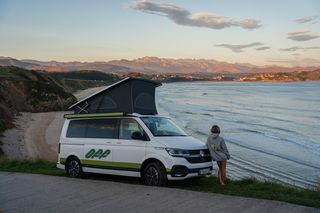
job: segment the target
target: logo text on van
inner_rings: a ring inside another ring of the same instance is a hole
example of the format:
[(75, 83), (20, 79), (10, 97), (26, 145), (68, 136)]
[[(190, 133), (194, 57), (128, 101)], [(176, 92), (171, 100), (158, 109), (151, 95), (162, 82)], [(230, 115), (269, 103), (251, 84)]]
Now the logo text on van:
[(88, 158), (97, 158), (102, 159), (100, 158), (105, 158), (112, 152), (108, 149), (106, 150), (98, 149), (97, 151), (94, 149), (92, 149), (86, 153), (85, 157)]

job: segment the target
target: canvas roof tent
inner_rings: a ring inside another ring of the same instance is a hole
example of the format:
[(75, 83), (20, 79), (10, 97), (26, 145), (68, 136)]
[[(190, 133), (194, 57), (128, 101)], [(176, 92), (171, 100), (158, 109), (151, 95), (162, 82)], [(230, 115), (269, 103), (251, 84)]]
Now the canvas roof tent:
[(157, 114), (156, 106), (155, 101), (155, 88), (162, 85), (161, 83), (155, 81), (144, 79), (134, 78), (128, 77), (109, 86), (83, 99), (69, 107), (69, 110), (74, 110), (75, 114), (82, 114), (89, 113), (87, 114), (100, 113), (107, 113), (120, 112), (132, 114), (132, 113), (147, 114)]

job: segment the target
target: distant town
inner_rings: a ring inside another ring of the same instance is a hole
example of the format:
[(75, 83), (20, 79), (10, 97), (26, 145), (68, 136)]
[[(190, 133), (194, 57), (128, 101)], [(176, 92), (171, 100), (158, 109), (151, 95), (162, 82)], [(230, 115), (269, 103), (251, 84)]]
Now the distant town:
[(164, 82), (177, 82), (200, 81), (224, 81), (247, 82), (255, 82), (253, 81), (262, 82), (282, 82), (305, 81), (320, 81), (320, 70), (316, 70), (314, 71), (301, 71), (281, 73), (263, 73), (251, 74), (253, 73), (245, 74), (247, 73), (239, 74), (218, 74), (206, 73), (184, 74), (147, 74), (137, 73), (131, 72), (119, 77), (131, 76), (132, 77), (141, 77), (159, 81)]

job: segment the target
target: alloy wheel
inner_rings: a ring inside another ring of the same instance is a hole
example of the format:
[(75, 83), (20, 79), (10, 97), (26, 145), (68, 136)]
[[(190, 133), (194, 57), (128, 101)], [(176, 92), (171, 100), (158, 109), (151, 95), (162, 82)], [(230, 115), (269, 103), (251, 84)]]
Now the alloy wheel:
[(80, 173), (80, 167), (79, 163), (75, 160), (71, 160), (68, 165), (68, 172), (71, 178), (72, 177), (78, 177)]
[(147, 169), (146, 174), (146, 181), (148, 185), (157, 186), (159, 183), (159, 173), (157, 169), (155, 167), (151, 166)]

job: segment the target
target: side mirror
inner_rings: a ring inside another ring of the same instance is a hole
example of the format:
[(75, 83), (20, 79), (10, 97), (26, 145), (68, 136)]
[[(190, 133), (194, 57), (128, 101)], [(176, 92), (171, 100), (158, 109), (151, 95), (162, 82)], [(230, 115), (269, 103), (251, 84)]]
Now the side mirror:
[(131, 136), (132, 139), (137, 140), (146, 140), (146, 139), (145, 135), (141, 134), (141, 132), (135, 131), (137, 132), (133, 132)]

